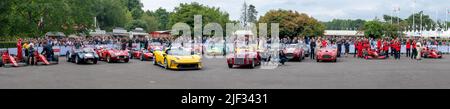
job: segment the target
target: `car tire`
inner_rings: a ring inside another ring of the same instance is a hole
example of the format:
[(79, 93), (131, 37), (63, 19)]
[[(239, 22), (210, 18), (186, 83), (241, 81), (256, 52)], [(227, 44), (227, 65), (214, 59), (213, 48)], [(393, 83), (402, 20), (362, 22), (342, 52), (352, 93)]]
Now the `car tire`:
[(71, 62), (70, 55), (68, 51), (66, 54), (66, 58), (67, 62)]
[(80, 61), (78, 56), (76, 56), (74, 61), (75, 61), (76, 64), (80, 64)]
[(169, 69), (169, 67), (167, 59), (164, 59), (164, 67), (165, 69)]
[(316, 59), (316, 62), (320, 62), (320, 60), (318, 59)]
[(157, 65), (156, 58), (156, 56), (153, 56), (153, 65)]
[(228, 64), (228, 68), (233, 68), (233, 64)]
[(97, 58), (96, 60), (95, 58), (93, 61), (93, 64), (97, 64), (98, 62)]
[(256, 64), (255, 66), (255, 59), (252, 60), (251, 68), (255, 68)]
[(106, 59), (107, 62), (110, 63), (112, 62), (111, 59), (112, 58), (108, 55)]
[(129, 59), (124, 59), (124, 62), (127, 63), (128, 63), (130, 59), (128, 58)]

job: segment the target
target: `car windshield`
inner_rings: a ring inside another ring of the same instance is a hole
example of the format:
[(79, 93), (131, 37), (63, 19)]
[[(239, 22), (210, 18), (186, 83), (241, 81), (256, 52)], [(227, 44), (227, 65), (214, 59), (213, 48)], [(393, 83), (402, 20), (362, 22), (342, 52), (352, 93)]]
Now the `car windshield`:
[(155, 43), (151, 43), (150, 45), (155, 46), (161, 46), (161, 43), (157, 42), (153, 42)]
[(168, 50), (168, 54), (170, 55), (181, 56), (187, 56), (191, 55), (191, 51), (181, 48), (176, 48), (174, 49)]
[(286, 48), (298, 48), (300, 46), (296, 44), (291, 44), (286, 46), (288, 47)]
[(82, 51), (85, 52), (93, 52), (95, 51), (91, 48), (83, 48)]

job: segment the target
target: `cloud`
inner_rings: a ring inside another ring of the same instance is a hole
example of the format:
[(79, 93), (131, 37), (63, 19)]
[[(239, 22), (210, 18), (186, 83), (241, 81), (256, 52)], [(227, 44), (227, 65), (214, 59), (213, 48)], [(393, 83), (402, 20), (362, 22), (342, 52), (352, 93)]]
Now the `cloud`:
[[(254, 4), (260, 16), (272, 9), (285, 9), (294, 10), (308, 14), (322, 21), (328, 21), (335, 18), (342, 19), (361, 19), (370, 20), (376, 17), (381, 18), (384, 13), (388, 15), (392, 14), (396, 15), (393, 11), (394, 8), (400, 8), (400, 17), (405, 18), (413, 13), (413, 0), (245, 0), (249, 4)], [(222, 11), (229, 12), (231, 19), (236, 20), (239, 18), (244, 0), (141, 0), (144, 5), (144, 10), (155, 10), (160, 7), (173, 11), (173, 9), (181, 3), (185, 3), (198, 2), (205, 5), (219, 7)], [(424, 9), (425, 14), (429, 14), (432, 18), (436, 19), (436, 10), (438, 10), (438, 19), (445, 20), (446, 16), (446, 8), (450, 8), (448, 4), (450, 4), (450, 0), (416, 0), (415, 8), (417, 12)]]

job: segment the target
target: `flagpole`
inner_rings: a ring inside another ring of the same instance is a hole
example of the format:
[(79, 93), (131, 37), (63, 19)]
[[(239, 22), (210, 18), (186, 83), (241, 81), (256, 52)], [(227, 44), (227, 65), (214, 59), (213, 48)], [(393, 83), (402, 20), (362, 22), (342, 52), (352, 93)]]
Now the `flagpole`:
[(416, 32), (415, 25), (415, 6), (416, 0), (413, 0), (413, 29), (414, 33), (413, 31), (414, 34), (412, 35), (415, 35), (415, 30)]

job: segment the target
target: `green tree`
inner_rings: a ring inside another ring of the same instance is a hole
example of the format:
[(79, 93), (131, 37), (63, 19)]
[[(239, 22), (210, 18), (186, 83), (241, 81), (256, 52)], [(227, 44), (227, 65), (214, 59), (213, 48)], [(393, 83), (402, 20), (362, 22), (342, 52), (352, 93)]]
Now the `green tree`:
[(218, 23), (223, 27), (221, 28), (225, 28), (226, 23), (229, 22), (229, 14), (225, 12), (220, 11), (220, 9), (218, 8), (205, 6), (195, 2), (188, 4), (187, 3), (183, 3), (176, 7), (174, 11), (170, 16), (169, 26), (180, 22), (185, 23), (189, 25), (193, 28), (194, 26), (194, 16), (197, 15), (202, 15), (202, 27), (207, 24), (210, 23)]
[(290, 37), (299, 36), (318, 36), (323, 35), (325, 27), (325, 26), (313, 18), (308, 16), (308, 15), (303, 13), (299, 13), (296, 11), (278, 9), (280, 10), (271, 10), (265, 14), (266, 15), (260, 17), (259, 22), (260, 23), (279, 23), (279, 27), (280, 31), (279, 32), (280, 38), (286, 37), (286, 36)]
[(101, 26), (99, 27), (109, 31), (116, 27), (123, 27), (129, 22), (132, 20), (132, 16), (130, 11), (128, 11), (127, 7), (122, 2), (115, 0), (97, 0), (97, 5), (94, 10), (95, 10), (98, 22), (98, 24)]
[(146, 13), (147, 15), (155, 17), (158, 22), (158, 29), (164, 30), (168, 30), (170, 28), (169, 24), (170, 18), (170, 14), (167, 10), (160, 7), (161, 8), (159, 8), (153, 12), (151, 11), (147, 11)]
[[(430, 17), (429, 15), (423, 14), (423, 11), (419, 11), (421, 12), (415, 13), (411, 15), (406, 19), (405, 19), (410, 27), (411, 31), (415, 25), (415, 28), (417, 31), (420, 30), (421, 25), (424, 29), (429, 30), (431, 30), (436, 24)], [(422, 18), (422, 24), (421, 21), (421, 16)], [(413, 21), (413, 17), (414, 19), (414, 24)]]
[(254, 5), (249, 5), (247, 13), (248, 17), (247, 16), (248, 20), (247, 21), (252, 23), (256, 23), (257, 22), (257, 18), (258, 12), (257, 13), (256, 9)]
[(377, 38), (382, 38), (384, 34), (384, 27), (382, 23), (383, 22), (381, 22), (377, 20), (372, 20), (374, 21), (369, 21), (365, 23), (363, 28), (364, 32), (364, 34), (366, 37)]

